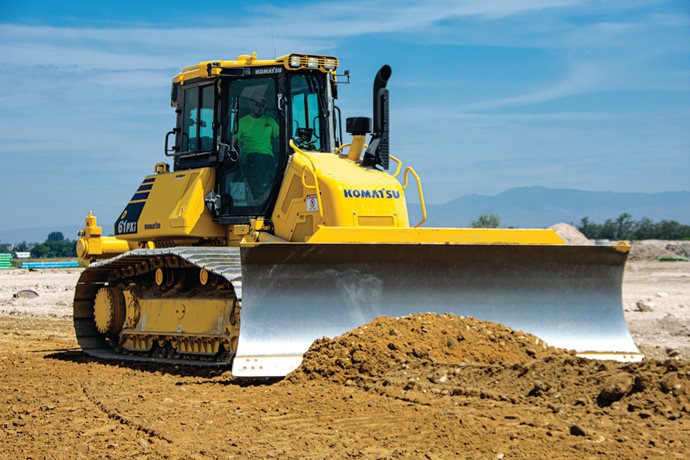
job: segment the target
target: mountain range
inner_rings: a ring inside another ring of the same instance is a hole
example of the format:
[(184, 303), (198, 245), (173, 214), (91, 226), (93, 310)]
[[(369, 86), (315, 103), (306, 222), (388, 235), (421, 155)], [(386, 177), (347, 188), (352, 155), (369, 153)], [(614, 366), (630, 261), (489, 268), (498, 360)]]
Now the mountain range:
[[(632, 193), (586, 191), (574, 189), (553, 189), (540, 186), (513, 188), (497, 195), (466, 195), (443, 204), (428, 204), (426, 227), (466, 227), (482, 214), (498, 214), (502, 227), (543, 228), (561, 222), (577, 224), (586, 216), (591, 222), (601, 223), (607, 219), (614, 219), (623, 213), (629, 213), (635, 221), (645, 217), (654, 221), (665, 220), (675, 220), (684, 224), (690, 224), (690, 192)], [(16, 229), (0, 229), (0, 243), (43, 242), (51, 231), (61, 231), (67, 239), (76, 239), (76, 232), (81, 228), (78, 224), (69, 226), (39, 227)], [(418, 222), (421, 217), (420, 203), (408, 203), (411, 224)], [(112, 225), (103, 224), (104, 234), (112, 234)]]
[[(675, 220), (684, 224), (690, 223), (690, 192), (632, 193), (587, 191), (572, 189), (557, 189), (536, 186), (513, 188), (497, 195), (466, 195), (443, 204), (427, 205), (427, 220), (424, 227), (465, 227), (482, 214), (495, 214), (499, 216), (502, 227), (543, 228), (561, 222), (577, 224), (586, 216), (591, 222), (601, 223), (607, 219), (614, 219), (623, 213), (629, 213), (635, 221), (645, 217), (654, 221), (665, 220)], [(408, 204), (411, 225), (420, 220), (421, 214), (420, 204)]]

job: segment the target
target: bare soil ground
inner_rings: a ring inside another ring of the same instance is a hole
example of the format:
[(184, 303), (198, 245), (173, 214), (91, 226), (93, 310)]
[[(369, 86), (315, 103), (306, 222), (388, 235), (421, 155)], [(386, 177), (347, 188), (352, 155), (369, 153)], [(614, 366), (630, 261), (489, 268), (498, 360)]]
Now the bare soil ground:
[[(80, 354), (73, 336), (70, 297), (79, 272), (0, 272), (0, 371), (3, 375), (0, 396), (0, 458), (271, 458), (576, 458), (606, 456), (618, 458), (687, 458), (690, 439), (690, 262), (629, 261), (624, 280), (623, 298), (630, 327), (637, 344), (651, 358), (637, 365), (584, 360), (545, 345), (532, 336), (499, 325), (466, 318), (431, 315), (379, 320), (336, 339), (316, 341), (298, 372), (279, 382), (246, 382), (232, 379), (229, 372), (98, 363)], [(34, 298), (12, 298), (13, 294), (28, 288), (40, 294)], [(651, 311), (638, 311), (638, 301), (650, 306)]]
[[(627, 262), (624, 278), (623, 299), (626, 318), (633, 337), (640, 350), (648, 357), (656, 359), (678, 356), (685, 360), (690, 360), (690, 262), (672, 262), (634, 261)], [(652, 311), (640, 311), (638, 304), (646, 305)]]

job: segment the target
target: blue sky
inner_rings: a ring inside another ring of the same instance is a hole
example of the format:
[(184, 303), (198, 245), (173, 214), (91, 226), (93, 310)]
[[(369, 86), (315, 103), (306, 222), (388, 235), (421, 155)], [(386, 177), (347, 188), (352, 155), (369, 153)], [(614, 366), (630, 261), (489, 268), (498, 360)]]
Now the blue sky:
[(427, 201), (438, 204), (468, 193), (497, 194), (512, 187), (537, 185), (592, 190), (649, 192), (690, 190), (690, 2), (651, 0), (607, 1), (556, 0), (550, 1), (447, 1), (427, 2), (354, 0), (338, 2), (153, 1), (149, 2), (17, 1), (0, 1), (0, 164), (0, 229), (80, 223), (90, 208), (105, 222), (113, 222), (143, 177), (162, 159), (163, 137), (175, 122), (168, 95), (172, 76), (183, 67), (206, 59), (229, 59), (256, 51), (260, 58), (296, 52), (332, 54), (352, 73), (351, 85), (341, 87), (339, 104), (345, 116), (371, 115), (371, 80), (382, 63), (391, 65), (392, 152), (420, 172)]

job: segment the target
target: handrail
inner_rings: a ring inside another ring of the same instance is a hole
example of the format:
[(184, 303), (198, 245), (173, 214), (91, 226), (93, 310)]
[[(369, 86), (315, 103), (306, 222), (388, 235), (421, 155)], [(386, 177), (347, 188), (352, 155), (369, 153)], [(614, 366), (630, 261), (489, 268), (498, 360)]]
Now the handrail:
[(404, 179), (403, 190), (407, 189), (408, 181), (408, 172), (412, 174), (415, 178), (417, 183), (422, 211), (423, 216), (420, 222), (413, 226), (414, 228), (418, 227), (424, 223), (427, 218), (427, 214), (422, 190), (421, 181), (418, 175), (412, 167), (407, 167), (404, 173)]
[(351, 143), (345, 143), (338, 147), (333, 153), (335, 154), (339, 154), (341, 150), (342, 150), (346, 147), (351, 146)]
[(397, 167), (395, 173), (391, 176), (395, 178), (399, 173), (401, 169), (402, 165), (402, 161), (396, 157), (392, 155), (389, 155), (389, 158), (397, 163)]
[[(348, 147), (352, 145), (352, 143), (347, 143), (343, 144), (339, 147), (332, 153), (337, 154), (338, 154), (346, 147)], [(363, 148), (368, 148), (368, 144), (363, 144)]]
[(301, 153), (305, 153), (300, 148), (296, 146), (293, 139), (291, 138), (289, 142), (289, 146), (295, 150)]
[[(319, 187), (318, 180), (313, 163), (306, 153), (296, 146), (292, 139), (290, 139), (289, 144), (295, 151), (301, 153), (307, 162), (307, 167), (302, 170), (301, 181), (302, 179), (302, 184), (305, 189), (314, 189), (316, 193), (320, 222), (318, 223), (323, 223), (324, 218), (323, 213), (323, 209)], [(314, 185), (308, 185), (306, 182), (306, 178), (305, 173), (308, 169), (311, 173), (314, 179)]]

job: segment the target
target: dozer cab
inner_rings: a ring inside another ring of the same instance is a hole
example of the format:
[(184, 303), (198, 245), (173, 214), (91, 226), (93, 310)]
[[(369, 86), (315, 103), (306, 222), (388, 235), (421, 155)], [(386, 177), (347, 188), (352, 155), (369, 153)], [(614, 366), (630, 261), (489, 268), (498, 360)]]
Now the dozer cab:
[(208, 61), (186, 68), (173, 79), (171, 100), (178, 122), (165, 138), (165, 152), (171, 163), (157, 163), (153, 175), (146, 176), (115, 223), (115, 236), (105, 236), (90, 212), (77, 245), (78, 256), (90, 264), (77, 283), (74, 304), (74, 326), (83, 352), (96, 358), (210, 366), (231, 366), (234, 376), (283, 376), (295, 369), (312, 341), (323, 336), (335, 336), (380, 316), (398, 316), (422, 312), (450, 313), (494, 321), (535, 334), (552, 345), (575, 350), (583, 356), (631, 360), (641, 357), (630, 335), (622, 312), (621, 287), (623, 270), (629, 246), (568, 246), (550, 229), (465, 229), (425, 228), (409, 222), (406, 195), (410, 183), (426, 217), (420, 180), (417, 174), (390, 153), (389, 92), (390, 67), (384, 65), (373, 80), (373, 117), (351, 117), (344, 123), (352, 140), (344, 144), (341, 113), (337, 106), (338, 59), (328, 56), (291, 54), (272, 60), (258, 60), (254, 54), (231, 61)]

